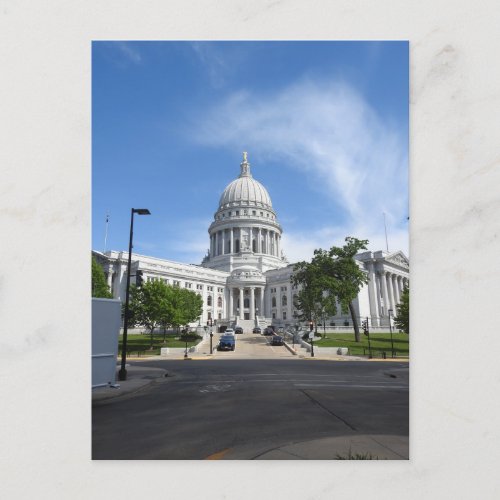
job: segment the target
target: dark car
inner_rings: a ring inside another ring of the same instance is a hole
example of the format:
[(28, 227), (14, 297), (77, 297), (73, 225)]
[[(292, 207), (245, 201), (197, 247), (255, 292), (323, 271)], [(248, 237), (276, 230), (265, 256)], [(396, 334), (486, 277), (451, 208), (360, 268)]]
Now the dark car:
[(233, 336), (231, 335), (222, 335), (220, 338), (217, 348), (218, 351), (227, 350), (235, 351), (235, 340)]
[(271, 345), (281, 346), (284, 345), (284, 341), (283, 337), (275, 335), (271, 340)]
[(268, 327), (264, 329), (263, 335), (265, 336), (269, 336), (274, 335), (274, 332), (272, 328)]
[(273, 325), (269, 325), (266, 327), (273, 330), (274, 333), (276, 331), (276, 327)]
[(257, 327), (253, 328), (253, 333), (261, 334), (259, 333), (261, 333), (261, 329), (260, 327)]
[(239, 326), (236, 326), (234, 330), (235, 332), (235, 334), (243, 334), (243, 328)]

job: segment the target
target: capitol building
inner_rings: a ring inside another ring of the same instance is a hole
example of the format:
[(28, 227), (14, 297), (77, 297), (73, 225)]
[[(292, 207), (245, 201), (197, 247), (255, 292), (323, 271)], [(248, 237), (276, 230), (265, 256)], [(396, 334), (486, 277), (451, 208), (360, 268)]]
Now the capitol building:
[[(203, 313), (199, 320), (203, 326), (209, 319), (216, 320), (218, 325), (239, 325), (246, 329), (259, 325), (294, 325), (297, 321), (297, 312), (294, 306), (294, 296), (298, 290), (291, 282), (294, 264), (288, 262), (281, 248), (282, 229), (267, 189), (252, 176), (247, 154), (243, 153), (239, 176), (227, 185), (220, 198), (214, 219), (209, 228), (209, 250), (200, 265), (188, 264), (132, 253), (132, 274), (142, 269), (144, 281), (162, 280), (169, 285), (188, 288), (200, 294), (203, 299)], [(402, 252), (366, 251), (355, 256), (360, 267), (368, 274), (369, 282), (360, 291), (354, 302), (354, 307), (360, 319), (369, 318), (371, 327), (387, 327), (389, 323), (388, 309), (395, 311), (404, 287), (409, 284), (409, 260)], [(93, 251), (93, 255), (104, 270), (113, 297), (125, 301), (125, 295), (128, 251), (108, 251), (104, 253)], [(332, 327), (352, 327), (351, 315), (342, 315), (339, 306), (337, 315), (325, 319), (326, 325)]]

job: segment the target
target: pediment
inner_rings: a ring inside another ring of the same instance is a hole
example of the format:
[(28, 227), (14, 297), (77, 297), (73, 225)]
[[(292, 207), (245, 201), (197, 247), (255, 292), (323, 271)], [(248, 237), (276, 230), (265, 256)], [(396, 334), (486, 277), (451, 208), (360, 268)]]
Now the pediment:
[(397, 265), (406, 269), (409, 269), (409, 260), (404, 254), (401, 250), (392, 254), (385, 256), (385, 261)]

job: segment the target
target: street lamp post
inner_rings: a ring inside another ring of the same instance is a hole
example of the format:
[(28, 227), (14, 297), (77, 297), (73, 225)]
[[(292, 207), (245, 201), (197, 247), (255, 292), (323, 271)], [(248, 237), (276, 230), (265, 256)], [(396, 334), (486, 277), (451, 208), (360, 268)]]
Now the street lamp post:
[(392, 327), (391, 316), (393, 312), (392, 308), (388, 310), (389, 322), (390, 331), (391, 343), (391, 355), (394, 359), (394, 355), (393, 338)]
[(127, 335), (128, 331), (129, 300), (131, 265), (131, 259), (133, 244), (133, 228), (134, 214), (143, 215), (150, 215), (150, 211), (147, 209), (136, 209), (132, 208), (131, 212), (130, 235), (129, 239), (128, 262), (127, 272), (126, 291), (126, 296), (124, 318), (124, 324), (122, 344), (121, 367), (119, 374), (119, 381), (125, 381), (127, 377), (126, 364)]
[(314, 342), (313, 344), (314, 336), (314, 326), (312, 320), (310, 323), (311, 347), (311, 357), (314, 357)]

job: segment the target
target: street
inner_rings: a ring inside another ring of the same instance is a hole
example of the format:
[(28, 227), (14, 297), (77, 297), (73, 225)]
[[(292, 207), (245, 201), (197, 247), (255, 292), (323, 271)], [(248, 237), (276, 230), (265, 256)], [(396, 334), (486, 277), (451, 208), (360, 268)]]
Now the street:
[[(328, 458), (336, 455), (330, 449), (324, 450), (317, 444), (332, 438), (355, 443), (357, 438), (371, 439), (388, 451), (384, 458), (408, 459), (408, 364), (395, 362), (340, 362), (312, 359), (298, 359), (284, 347), (268, 346), (264, 336), (247, 334), (238, 337), (236, 351), (219, 353), (213, 358), (186, 361), (180, 360), (157, 360), (140, 362), (141, 367), (159, 367), (168, 370), (170, 376), (158, 379), (136, 394), (93, 404), (93, 459), (219, 459)], [(297, 443), (312, 443), (295, 453), (290, 446), (297, 450)]]

